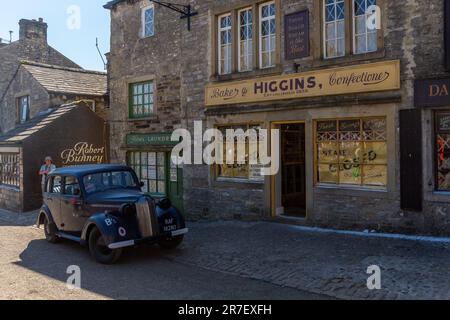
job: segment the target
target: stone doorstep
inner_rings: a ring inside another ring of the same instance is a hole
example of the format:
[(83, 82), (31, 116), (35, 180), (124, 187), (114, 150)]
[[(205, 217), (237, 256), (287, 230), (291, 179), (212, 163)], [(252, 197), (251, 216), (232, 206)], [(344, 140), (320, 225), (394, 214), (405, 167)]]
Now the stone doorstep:
[(440, 238), (445, 239), (450, 237), (450, 234), (438, 234), (431, 232), (417, 232), (417, 229), (410, 227), (398, 227), (390, 225), (380, 225), (380, 227), (374, 227), (374, 224), (368, 224), (364, 226), (360, 225), (348, 226), (337, 224), (330, 227), (330, 224), (323, 222), (324, 223), (310, 221), (306, 218), (300, 218), (284, 216), (276, 216), (278, 217), (267, 218), (263, 218), (259, 221), (273, 222), (278, 223), (313, 228), (318, 228), (326, 230), (330, 232), (336, 231), (337, 232), (354, 232), (363, 234), (367, 229), (370, 233), (374, 229), (376, 234), (386, 234), (396, 236), (403, 236), (410, 237), (412, 236), (421, 237)]

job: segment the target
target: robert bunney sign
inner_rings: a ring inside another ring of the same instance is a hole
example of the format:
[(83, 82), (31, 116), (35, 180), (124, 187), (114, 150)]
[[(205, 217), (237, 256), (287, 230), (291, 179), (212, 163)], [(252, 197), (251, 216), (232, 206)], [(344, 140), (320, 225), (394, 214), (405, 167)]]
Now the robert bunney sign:
[(396, 90), (400, 89), (400, 62), (396, 60), (339, 68), (327, 69), (309, 72), (286, 75), (282, 76), (261, 78), (222, 84), (215, 84), (211, 85), (206, 88), (206, 106), (213, 106), (246, 103), (250, 103), (270, 101), (345, 94)]
[(100, 164), (104, 162), (105, 158), (105, 151), (106, 151), (104, 146), (96, 146), (87, 142), (78, 142), (73, 146), (69, 148), (62, 151), (60, 155), (62, 162), (64, 166), (72, 165), (89, 164)]

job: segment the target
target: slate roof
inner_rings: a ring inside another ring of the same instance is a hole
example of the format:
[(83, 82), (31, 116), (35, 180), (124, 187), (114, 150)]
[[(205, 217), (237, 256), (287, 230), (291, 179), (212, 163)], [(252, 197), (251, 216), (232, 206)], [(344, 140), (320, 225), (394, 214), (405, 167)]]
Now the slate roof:
[(73, 103), (67, 104), (55, 109), (49, 109), (48, 111), (40, 113), (40, 114), (23, 124), (18, 125), (12, 130), (0, 136), (0, 145), (14, 145), (21, 144), (25, 140), (37, 132), (43, 129), (58, 119), (65, 115), (69, 113), (76, 108), (84, 104), (81, 102), (75, 102)]
[(25, 61), (21, 61), (22, 67), (30, 73), (48, 92), (80, 95), (89, 96), (104, 96), (107, 92), (107, 77), (106, 73), (81, 69), (70, 68)]
[(103, 6), (106, 10), (107, 9), (111, 10), (114, 6), (124, 1), (125, 0), (113, 0), (108, 2)]

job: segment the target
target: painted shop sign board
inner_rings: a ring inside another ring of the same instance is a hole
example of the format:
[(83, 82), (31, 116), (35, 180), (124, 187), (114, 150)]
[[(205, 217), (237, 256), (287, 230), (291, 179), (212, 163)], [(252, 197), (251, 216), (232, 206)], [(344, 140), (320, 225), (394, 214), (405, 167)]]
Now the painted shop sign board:
[(84, 164), (101, 164), (105, 162), (106, 148), (103, 146), (97, 146), (93, 144), (86, 142), (77, 142), (74, 146), (64, 150), (60, 154), (60, 156), (63, 166), (79, 165)]
[(416, 80), (415, 85), (415, 103), (416, 107), (430, 107), (443, 106), (450, 105), (450, 78), (443, 79), (438, 79)]
[(264, 102), (277, 100), (298, 99), (310, 97), (328, 96), (345, 94), (374, 92), (400, 89), (400, 60), (394, 60), (346, 67), (327, 69), (281, 76), (260, 78), (235, 82), (207, 85), (205, 101), (207, 107), (215, 106), (248, 103)]
[(178, 144), (178, 142), (171, 141), (172, 133), (150, 133), (146, 134), (128, 134), (126, 138), (126, 145), (129, 146), (174, 146)]
[(285, 16), (285, 54), (287, 60), (299, 59), (307, 57), (310, 55), (309, 36), (309, 10), (305, 10), (291, 14)]

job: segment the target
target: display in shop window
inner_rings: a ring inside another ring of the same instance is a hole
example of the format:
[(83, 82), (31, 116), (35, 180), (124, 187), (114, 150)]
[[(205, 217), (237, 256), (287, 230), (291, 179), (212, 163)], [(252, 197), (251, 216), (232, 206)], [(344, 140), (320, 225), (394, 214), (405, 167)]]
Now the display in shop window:
[(441, 191), (450, 191), (450, 113), (437, 113), (436, 116), (436, 133), (437, 147), (436, 145), (437, 153), (437, 162), (436, 166), (437, 172), (437, 189)]
[(387, 145), (386, 120), (383, 118), (360, 119), (324, 121), (317, 121), (316, 126), (317, 156), (318, 183), (349, 185), (371, 186), (384, 187), (387, 185)]

